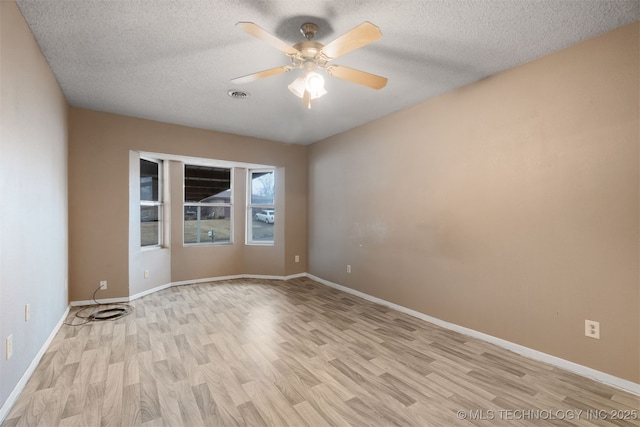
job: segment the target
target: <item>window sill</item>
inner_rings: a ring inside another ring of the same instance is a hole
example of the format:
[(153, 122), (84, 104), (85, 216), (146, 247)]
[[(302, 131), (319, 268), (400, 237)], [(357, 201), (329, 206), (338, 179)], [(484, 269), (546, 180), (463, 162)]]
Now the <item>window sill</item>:
[(234, 242), (218, 242), (212, 243), (202, 242), (200, 243), (183, 243), (183, 247), (207, 247), (226, 246), (233, 246)]

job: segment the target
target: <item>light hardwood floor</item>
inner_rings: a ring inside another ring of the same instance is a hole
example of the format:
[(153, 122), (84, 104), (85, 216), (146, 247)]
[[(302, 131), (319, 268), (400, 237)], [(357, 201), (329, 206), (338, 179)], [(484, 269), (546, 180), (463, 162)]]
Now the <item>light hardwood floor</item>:
[[(96, 322), (80, 327), (62, 326), (2, 427), (25, 426), (313, 426), (588, 425), (638, 426), (640, 398), (482, 342), (303, 278), (288, 281), (240, 280), (173, 287), (133, 301), (134, 313), (120, 320)], [(615, 415), (631, 419), (616, 420)]]

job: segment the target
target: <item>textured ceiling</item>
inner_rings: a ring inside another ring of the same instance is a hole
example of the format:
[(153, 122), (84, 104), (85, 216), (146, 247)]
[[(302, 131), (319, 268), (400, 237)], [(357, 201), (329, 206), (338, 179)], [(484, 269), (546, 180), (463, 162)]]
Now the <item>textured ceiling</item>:
[[(196, 0), (16, 0), (71, 106), (292, 143), (308, 144), (345, 131), (482, 78), (519, 65), (640, 19), (639, 0), (351, 0), (329, 1)], [(321, 26), (315, 40), (325, 44), (364, 21), (375, 23), (382, 31), (383, 38), (332, 62), (388, 77), (387, 87), (375, 90), (327, 76), (325, 87), (329, 93), (318, 100), (310, 111), (302, 106), (301, 100), (290, 93), (286, 86), (298, 76), (299, 69), (239, 86), (229, 83), (232, 78), (290, 63), (287, 57), (278, 50), (244, 33), (235, 23), (250, 20), (292, 45), (303, 40), (298, 27), (309, 20)], [(249, 92), (250, 97), (239, 101), (226, 95), (231, 88)]]

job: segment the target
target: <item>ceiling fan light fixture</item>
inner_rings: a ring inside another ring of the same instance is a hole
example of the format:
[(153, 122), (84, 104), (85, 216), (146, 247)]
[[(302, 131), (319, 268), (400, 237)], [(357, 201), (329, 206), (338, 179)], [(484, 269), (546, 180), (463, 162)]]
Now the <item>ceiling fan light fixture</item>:
[(312, 94), (317, 94), (324, 90), (324, 78), (319, 74), (315, 72), (308, 72), (305, 77), (305, 88)]
[(318, 98), (326, 94), (328, 92), (322, 87), (319, 89), (314, 91), (307, 88), (306, 76), (304, 77), (299, 77), (292, 82), (292, 83), (288, 85), (289, 90), (296, 96), (303, 99), (305, 91), (308, 91), (312, 99)]
[(288, 85), (289, 90), (296, 96), (300, 98), (302, 98), (304, 93), (305, 87), (304, 77), (297, 77), (293, 82)]

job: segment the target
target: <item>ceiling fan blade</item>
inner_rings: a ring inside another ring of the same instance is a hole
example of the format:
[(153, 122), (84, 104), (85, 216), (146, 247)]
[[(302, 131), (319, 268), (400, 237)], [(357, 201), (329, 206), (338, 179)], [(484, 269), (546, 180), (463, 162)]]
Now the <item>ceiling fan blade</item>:
[(295, 55), (299, 53), (298, 49), (294, 48), (262, 28), (256, 24), (251, 22), (239, 22), (235, 25), (240, 25), (246, 33), (269, 44), (274, 47), (288, 55)]
[(375, 89), (380, 89), (385, 86), (388, 80), (387, 78), (372, 74), (366, 72), (343, 66), (337, 65), (331, 65), (326, 70), (329, 75), (369, 87)]
[(232, 79), (231, 83), (239, 84), (248, 83), (259, 79), (268, 77), (290, 71), (293, 67), (285, 66), (281, 66), (283, 67), (278, 67), (262, 71), (247, 75)]
[(382, 34), (379, 28), (373, 24), (365, 21), (353, 29), (327, 44), (321, 49), (320, 53), (329, 60), (336, 58), (373, 42), (381, 38)]

